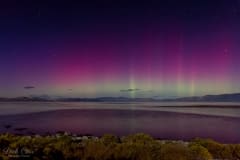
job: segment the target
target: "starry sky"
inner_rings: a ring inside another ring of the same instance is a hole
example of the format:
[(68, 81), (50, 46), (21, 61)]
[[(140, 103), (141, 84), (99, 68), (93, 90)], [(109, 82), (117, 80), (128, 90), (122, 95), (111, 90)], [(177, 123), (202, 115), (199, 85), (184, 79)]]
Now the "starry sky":
[(240, 92), (240, 0), (179, 0), (115, 1), (106, 0), (98, 1), (44, 1), (10, 0), (5, 2), (0, 1), (0, 97), (33, 96), (43, 95), (69, 97), (96, 97), (111, 96), (164, 98)]

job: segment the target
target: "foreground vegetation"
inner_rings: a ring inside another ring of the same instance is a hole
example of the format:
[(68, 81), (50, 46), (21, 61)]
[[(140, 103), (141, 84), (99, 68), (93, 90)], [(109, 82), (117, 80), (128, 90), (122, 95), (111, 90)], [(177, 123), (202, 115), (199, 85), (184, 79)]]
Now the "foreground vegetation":
[(100, 138), (83, 136), (83, 137), (61, 134), (49, 136), (19, 136), (8, 134), (2, 134), (0, 137), (0, 159), (6, 160), (10, 159), (22, 159), (45, 160), (209, 160), (213, 159), (232, 160), (240, 160), (240, 144), (221, 144), (212, 140), (206, 139), (195, 139), (189, 142), (156, 140), (150, 136), (145, 134), (136, 134), (120, 138), (112, 135), (105, 135)]

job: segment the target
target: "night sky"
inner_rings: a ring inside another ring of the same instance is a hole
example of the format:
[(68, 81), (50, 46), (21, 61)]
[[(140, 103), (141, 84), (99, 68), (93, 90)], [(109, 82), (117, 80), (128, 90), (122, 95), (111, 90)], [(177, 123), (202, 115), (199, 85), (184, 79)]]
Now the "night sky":
[(7, 97), (39, 95), (74, 97), (93, 97), (114, 96), (137, 97), (148, 97), (163, 98), (240, 92), (240, 0), (185, 0), (127, 1), (112, 1), (108, 0), (79, 2), (69, 1), (10, 1), (0, 2), (0, 97)]

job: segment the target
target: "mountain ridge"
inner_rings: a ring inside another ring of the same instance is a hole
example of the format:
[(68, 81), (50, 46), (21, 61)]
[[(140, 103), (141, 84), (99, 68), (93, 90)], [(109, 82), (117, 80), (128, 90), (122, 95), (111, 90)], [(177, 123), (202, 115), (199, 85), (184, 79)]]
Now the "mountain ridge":
[(227, 94), (212, 95), (196, 96), (188, 97), (172, 98), (166, 99), (146, 98), (139, 98), (119, 97), (107, 97), (87, 98), (71, 98), (67, 97), (63, 98), (56, 98), (36, 96), (34, 97), (22, 97), (8, 98), (0, 97), (0, 102), (12, 102), (10, 101), (17, 102), (22, 102), (20, 101), (27, 102), (50, 102), (54, 101), (59, 102), (240, 102), (240, 93), (231, 93)]

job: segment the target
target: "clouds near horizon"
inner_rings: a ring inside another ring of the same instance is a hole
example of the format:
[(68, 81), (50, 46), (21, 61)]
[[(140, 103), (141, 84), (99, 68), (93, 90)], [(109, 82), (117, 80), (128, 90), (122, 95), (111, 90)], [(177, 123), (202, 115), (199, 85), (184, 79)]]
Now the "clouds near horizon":
[(141, 90), (136, 88), (136, 89), (129, 88), (131, 89), (124, 89), (119, 91), (122, 92), (132, 92), (139, 91)]
[(25, 86), (24, 89), (29, 90), (37, 88), (34, 86)]

